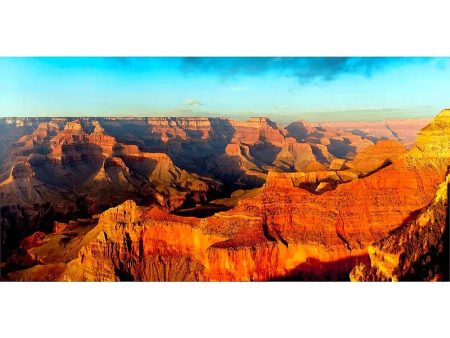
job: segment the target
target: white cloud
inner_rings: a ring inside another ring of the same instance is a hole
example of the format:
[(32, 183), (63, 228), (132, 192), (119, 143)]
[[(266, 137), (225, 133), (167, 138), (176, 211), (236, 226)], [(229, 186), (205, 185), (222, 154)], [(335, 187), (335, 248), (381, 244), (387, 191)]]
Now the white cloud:
[(194, 99), (191, 98), (191, 99), (186, 100), (184, 105), (187, 106), (193, 107), (196, 106), (201, 106), (204, 104), (201, 101)]

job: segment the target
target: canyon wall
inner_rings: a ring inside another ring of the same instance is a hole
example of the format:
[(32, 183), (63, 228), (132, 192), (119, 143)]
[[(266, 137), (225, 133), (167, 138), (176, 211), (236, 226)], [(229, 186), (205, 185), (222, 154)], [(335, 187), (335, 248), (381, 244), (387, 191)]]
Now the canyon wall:
[[(58, 207), (79, 210), (82, 195), (89, 218), (102, 209), (97, 224), (92, 223), (76, 233), (69, 227), (56, 227), (65, 246), (71, 245), (70, 255), (53, 255), (51, 261), (46, 255), (51, 248), (49, 235), (22, 248), (37, 264), (25, 269), (12, 271), (7, 278), (19, 280), (111, 281), (126, 280), (185, 281), (253, 281), (295, 279), (308, 280), (347, 280), (351, 271), (351, 278), (365, 280), (366, 266), (383, 266), (378, 263), (386, 250), (376, 246), (408, 223), (418, 213), (434, 203), (437, 190), (445, 177), (450, 160), (450, 110), (444, 110), (420, 133), (414, 146), (407, 153), (401, 138), (386, 130), (369, 133), (365, 125), (357, 132), (347, 127), (313, 125), (301, 121), (282, 129), (267, 118), (253, 118), (246, 122), (209, 118), (106, 119), (94, 123), (88, 120), (58, 122), (54, 125), (41, 125), (33, 135), (24, 137), (11, 158), (10, 175), (0, 184), (0, 192), (10, 209), (14, 203), (28, 205), (33, 201), (51, 201), (52, 210)], [(238, 188), (260, 187), (251, 194), (234, 194), (232, 208), (206, 217), (182, 217), (172, 212), (190, 203), (193, 208), (210, 203), (209, 193), (221, 191), (222, 187), (230, 193)], [(430, 210), (440, 220), (440, 207)], [(66, 194), (66, 186), (72, 187), (77, 194)], [(413, 276), (410, 268), (404, 275)], [(437, 246), (434, 241), (426, 249)]]

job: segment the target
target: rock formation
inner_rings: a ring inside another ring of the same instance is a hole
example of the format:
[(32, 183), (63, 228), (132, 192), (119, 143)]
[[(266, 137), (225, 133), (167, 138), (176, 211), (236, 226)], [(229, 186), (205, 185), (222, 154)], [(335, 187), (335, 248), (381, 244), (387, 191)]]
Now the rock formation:
[(397, 141), (391, 140), (383, 140), (376, 143), (377, 144), (364, 148), (362, 151), (358, 152), (353, 160), (345, 162), (345, 166), (353, 172), (361, 174), (360, 176), (369, 174), (378, 170), (383, 167), (392, 163), (405, 153), (406, 151), (405, 147)]
[(315, 125), (328, 129), (340, 132), (348, 132), (353, 134), (362, 136), (371, 140), (392, 139), (401, 142), (405, 147), (409, 148), (413, 146), (418, 132), (429, 123), (433, 119), (425, 118), (420, 119), (392, 119), (376, 122), (353, 122), (349, 121), (329, 122), (324, 122), (316, 123)]
[(91, 125), (92, 133), (87, 133), (85, 127), (89, 127), (89, 121), (76, 120), (63, 123), (50, 121), (39, 123), (33, 132), (22, 136), (5, 151), (7, 156), (3, 166), (8, 173), (0, 184), (0, 196), (2, 239), (2, 260), (6, 258), (18, 244), (21, 238), (37, 230), (50, 231), (53, 220), (91, 216), (128, 199), (133, 199), (142, 203), (157, 203), (171, 210), (176, 209), (187, 203), (195, 205), (206, 202), (213, 193), (221, 190), (220, 182), (189, 173), (177, 167), (166, 154), (141, 152), (136, 145), (125, 145), (117, 141), (113, 136), (107, 135), (104, 129), (98, 121), (94, 120)]
[[(130, 280), (249, 281), (290, 279), (311, 280), (353, 280), (438, 279), (443, 273), (438, 262), (443, 252), (445, 203), (443, 182), (450, 164), (450, 110), (444, 110), (419, 133), (415, 144), (408, 152), (401, 143), (411, 139), (410, 132), (417, 125), (394, 132), (395, 123), (384, 122), (369, 130), (370, 124), (348, 125), (315, 125), (300, 121), (283, 128), (266, 118), (252, 118), (246, 122), (209, 118), (169, 118), (86, 120), (57, 121), (57, 129), (41, 126), (34, 136), (23, 138), (23, 151), (11, 158), (9, 173), (0, 186), (2, 201), (2, 230), (16, 228), (18, 215), (29, 225), (20, 232), (9, 232), (16, 240), (15, 262), (7, 272), (7, 278), (13, 280), (117, 281)], [(221, 203), (228, 207), (202, 217), (179, 216), (178, 210), (216, 206)], [(28, 205), (37, 199), (43, 209), (33, 216)], [(29, 226), (33, 219), (44, 219), (48, 215), (48, 226)], [(221, 191), (225, 192), (211, 203), (212, 195)], [(96, 219), (84, 223), (80, 210), (86, 213), (85, 219)], [(55, 219), (54, 209), (66, 218)], [(18, 263), (20, 257), (26, 257), (25, 263)], [(43, 234), (29, 236), (41, 229)], [(67, 219), (79, 219), (72, 224)], [(101, 212), (97, 222), (96, 212)]]
[(448, 280), (449, 276), (448, 233), (449, 221), (448, 190), (450, 179), (450, 174), (439, 187), (434, 199), (430, 205), (411, 214), (399, 228), (393, 231), (385, 237), (371, 244), (368, 248), (370, 263), (358, 265), (351, 272), (350, 277), (352, 281), (398, 281), (416, 279), (433, 281), (442, 280)]

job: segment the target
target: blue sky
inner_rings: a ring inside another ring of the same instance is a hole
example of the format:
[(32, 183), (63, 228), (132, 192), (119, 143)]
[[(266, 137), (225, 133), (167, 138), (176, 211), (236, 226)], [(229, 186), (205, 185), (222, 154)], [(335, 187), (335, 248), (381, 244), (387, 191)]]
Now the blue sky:
[(250, 116), (267, 116), (276, 121), (287, 121), (302, 118), (309, 120), (378, 120), (386, 118), (423, 117), (433, 116), (440, 110), (450, 106), (450, 58), (230, 58), (100, 58), (92, 57), (80, 58), (57, 57), (53, 58), (0, 58), (0, 116), (227, 116), (244, 119)]

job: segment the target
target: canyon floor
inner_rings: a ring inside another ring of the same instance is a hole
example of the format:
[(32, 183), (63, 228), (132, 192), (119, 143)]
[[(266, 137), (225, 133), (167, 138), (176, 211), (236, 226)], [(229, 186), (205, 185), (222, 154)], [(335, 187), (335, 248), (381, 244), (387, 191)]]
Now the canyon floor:
[(1, 281), (388, 281), (416, 280), (425, 281), (448, 280), (448, 195), (450, 156), (450, 110), (443, 110), (433, 119), (388, 120), (373, 122), (334, 122), (312, 123), (300, 120), (281, 127), (264, 116), (243, 121), (221, 118), (176, 117), (168, 118), (0, 118), (0, 171)]

